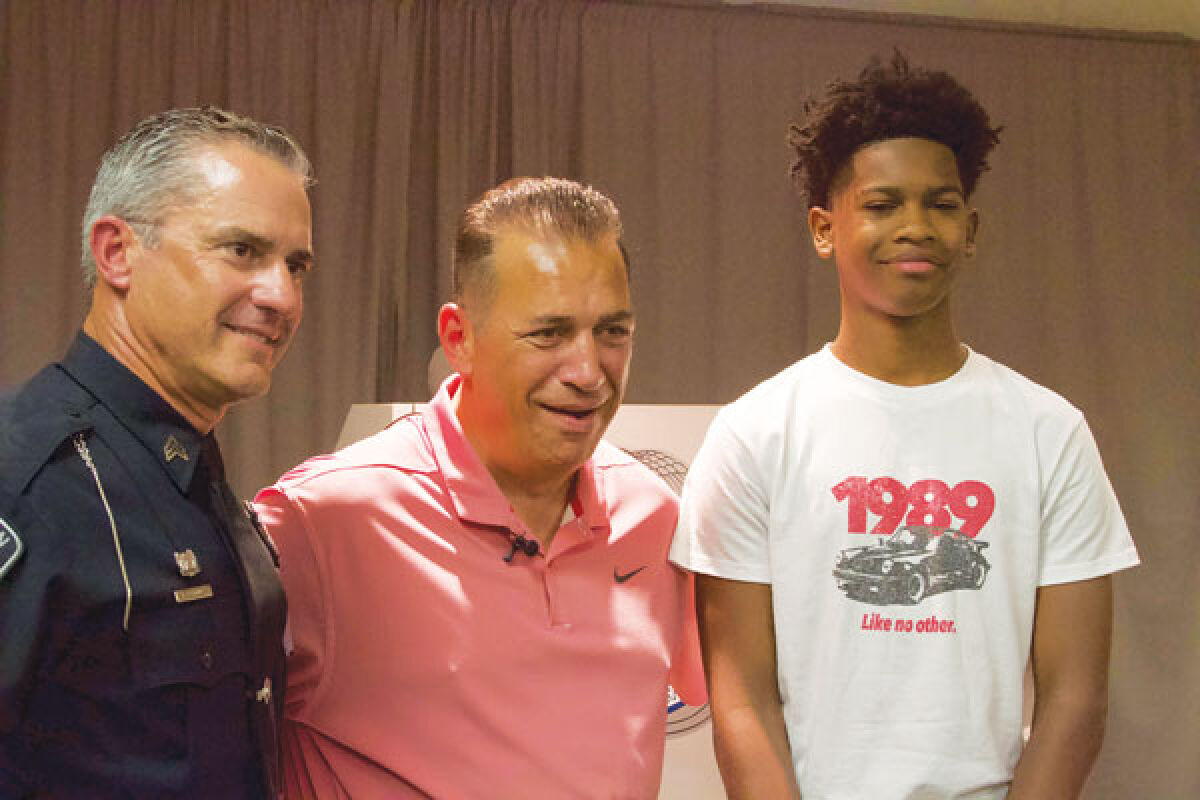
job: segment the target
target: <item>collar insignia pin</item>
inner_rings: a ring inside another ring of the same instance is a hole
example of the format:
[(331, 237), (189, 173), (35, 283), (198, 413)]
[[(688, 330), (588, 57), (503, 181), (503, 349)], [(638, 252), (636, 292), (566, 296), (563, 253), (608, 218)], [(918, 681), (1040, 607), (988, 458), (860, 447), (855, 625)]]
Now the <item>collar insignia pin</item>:
[(175, 436), (171, 434), (166, 439), (163, 446), (163, 451), (166, 461), (170, 462), (176, 458), (181, 458), (185, 461), (190, 461), (187, 449), (183, 446)]
[(174, 558), (179, 570), (180, 575), (187, 578), (193, 577), (199, 574), (201, 570), (195, 553), (191, 549), (187, 549), (181, 552), (174, 552)]

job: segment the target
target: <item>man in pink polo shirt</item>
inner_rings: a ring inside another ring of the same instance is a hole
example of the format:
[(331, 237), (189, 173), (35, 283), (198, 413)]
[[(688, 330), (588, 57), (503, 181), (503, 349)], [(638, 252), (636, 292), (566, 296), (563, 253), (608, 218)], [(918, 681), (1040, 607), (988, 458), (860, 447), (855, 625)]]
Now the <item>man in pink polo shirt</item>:
[(402, 418), (380, 433), (334, 454), (305, 462), (255, 498), (259, 514), (281, 550), (282, 578), (289, 599), (291, 645), (284, 738), (286, 795), (307, 798), (653, 798), (658, 791), (663, 755), (668, 681), (689, 704), (705, 702), (689, 579), (666, 560), (678, 508), (670, 488), (635, 460), (600, 439), (623, 397), (632, 349), (634, 319), (618, 214), (609, 198), (569, 180), (516, 179), (484, 194), (462, 216), (454, 254), (453, 302), (441, 307), (438, 320), (440, 342), (455, 371), (423, 412)]

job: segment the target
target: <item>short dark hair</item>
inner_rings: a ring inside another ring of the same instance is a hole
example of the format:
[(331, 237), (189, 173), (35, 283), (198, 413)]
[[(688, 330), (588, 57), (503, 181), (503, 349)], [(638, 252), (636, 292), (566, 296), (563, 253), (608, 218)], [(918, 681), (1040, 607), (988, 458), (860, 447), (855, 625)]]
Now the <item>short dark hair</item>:
[(485, 298), (494, 285), (494, 268), (491, 257), (494, 251), (496, 236), (505, 231), (519, 231), (543, 238), (596, 242), (608, 236), (616, 237), (628, 270), (628, 259), (620, 242), (622, 227), (616, 206), (608, 197), (595, 189), (567, 179), (522, 177), (509, 180), (486, 192), (464, 210), (460, 218), (452, 262), (452, 291), (455, 302), (462, 303), (469, 289), (484, 290)]
[(95, 221), (108, 213), (126, 220), (151, 247), (157, 245), (158, 227), (163, 217), (171, 208), (191, 201), (198, 181), (196, 174), (196, 157), (203, 148), (232, 141), (243, 144), (277, 161), (297, 174), (307, 188), (314, 183), (311, 164), (297, 141), (281, 128), (265, 124), (220, 108), (207, 106), (172, 109), (145, 118), (123, 136), (103, 155), (82, 221), (82, 265), (85, 287), (91, 289), (96, 283), (96, 266), (90, 248), (90, 230)]
[(887, 65), (876, 55), (854, 81), (835, 81), (828, 85), (822, 98), (810, 98), (804, 105), (805, 124), (791, 126), (788, 140), (796, 155), (790, 174), (810, 206), (828, 207), (831, 190), (840, 170), (862, 146), (889, 139), (912, 137), (933, 140), (946, 146), (954, 153), (965, 196), (970, 197), (982, 173), (988, 169), (987, 156), (999, 140), (1000, 127), (992, 128), (987, 114), (974, 95), (947, 73), (911, 66), (905, 56), (897, 50)]

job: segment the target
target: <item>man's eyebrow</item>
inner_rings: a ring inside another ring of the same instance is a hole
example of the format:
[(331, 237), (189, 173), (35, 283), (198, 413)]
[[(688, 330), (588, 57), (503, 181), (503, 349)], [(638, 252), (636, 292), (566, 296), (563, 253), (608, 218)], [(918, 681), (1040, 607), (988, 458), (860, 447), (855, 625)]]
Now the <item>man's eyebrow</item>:
[(540, 315), (532, 318), (527, 322), (528, 326), (559, 326), (569, 324), (572, 320), (571, 316), (561, 315)]
[[(220, 228), (207, 237), (208, 244), (218, 244), (226, 242), (243, 242), (264, 253), (273, 251), (276, 245), (275, 241), (269, 238), (235, 225)], [(289, 262), (302, 262), (310, 265), (314, 259), (313, 253), (308, 248), (300, 248), (289, 253), (285, 259)]]
[(632, 310), (624, 309), (623, 310), (600, 316), (599, 324), (603, 325), (610, 324), (628, 322), (634, 320), (634, 314)]
[(238, 226), (224, 226), (213, 231), (210, 235), (206, 237), (209, 244), (218, 244), (228, 242), (244, 242), (264, 252), (273, 249), (275, 245), (273, 240)]
[[(872, 193), (881, 193), (893, 197), (898, 197), (903, 196), (904, 192), (901, 188), (888, 185), (878, 185), (876, 186), (867, 186), (858, 191), (860, 195), (864, 195)], [(923, 194), (927, 196), (933, 196), (948, 193), (953, 193), (961, 196), (964, 194), (962, 188), (956, 185), (949, 184), (929, 188)]]
[[(567, 315), (539, 315), (529, 320), (529, 326), (556, 326), (569, 325), (575, 322), (577, 318)], [(634, 317), (633, 310), (623, 309), (618, 311), (602, 315), (597, 324), (610, 324), (631, 321)]]
[(307, 265), (311, 266), (314, 260), (314, 256), (312, 252), (306, 248), (300, 248), (289, 253), (285, 260), (290, 263), (302, 262)]

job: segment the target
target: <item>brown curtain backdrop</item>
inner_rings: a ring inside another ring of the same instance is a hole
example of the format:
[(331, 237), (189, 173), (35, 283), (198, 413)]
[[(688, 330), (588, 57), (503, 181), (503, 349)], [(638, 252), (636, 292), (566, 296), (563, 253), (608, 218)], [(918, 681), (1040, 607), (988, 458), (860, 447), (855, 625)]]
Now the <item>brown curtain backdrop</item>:
[(975, 198), (982, 215), (980, 253), (956, 297), (960, 331), (971, 345), (1066, 395), (1088, 415), (1143, 556), (1143, 566), (1118, 578), (1110, 734), (1086, 796), (1097, 799), (1200, 797), (1200, 591), (1197, 522), (1200, 517), (1200, 335), (1200, 48), (1191, 40), (770, 8), (721, 7), (701, 2), (575, 2), (571, 0), (0, 0), (0, 387), (15, 384), (60, 355), (86, 309), (78, 275), (79, 219), (101, 152), (137, 119), (166, 107), (212, 102), (286, 126), (306, 145), (320, 178), (313, 194), (318, 267), (307, 287), (306, 321), (268, 396), (233, 410), (220, 429), (234, 482), (247, 495), (308, 455), (331, 448), (350, 403), (423, 398), (437, 305), (446, 299), (453, 222), (464, 203), (498, 180), (525, 173), (580, 178), (611, 194), (623, 209), (640, 329), (628, 400), (642, 403), (720, 403), (818, 347), (836, 332), (837, 296), (832, 267), (814, 257), (787, 173), (786, 129), (806, 95), (898, 45), (918, 63), (951, 71), (973, 89), (1006, 130)]

